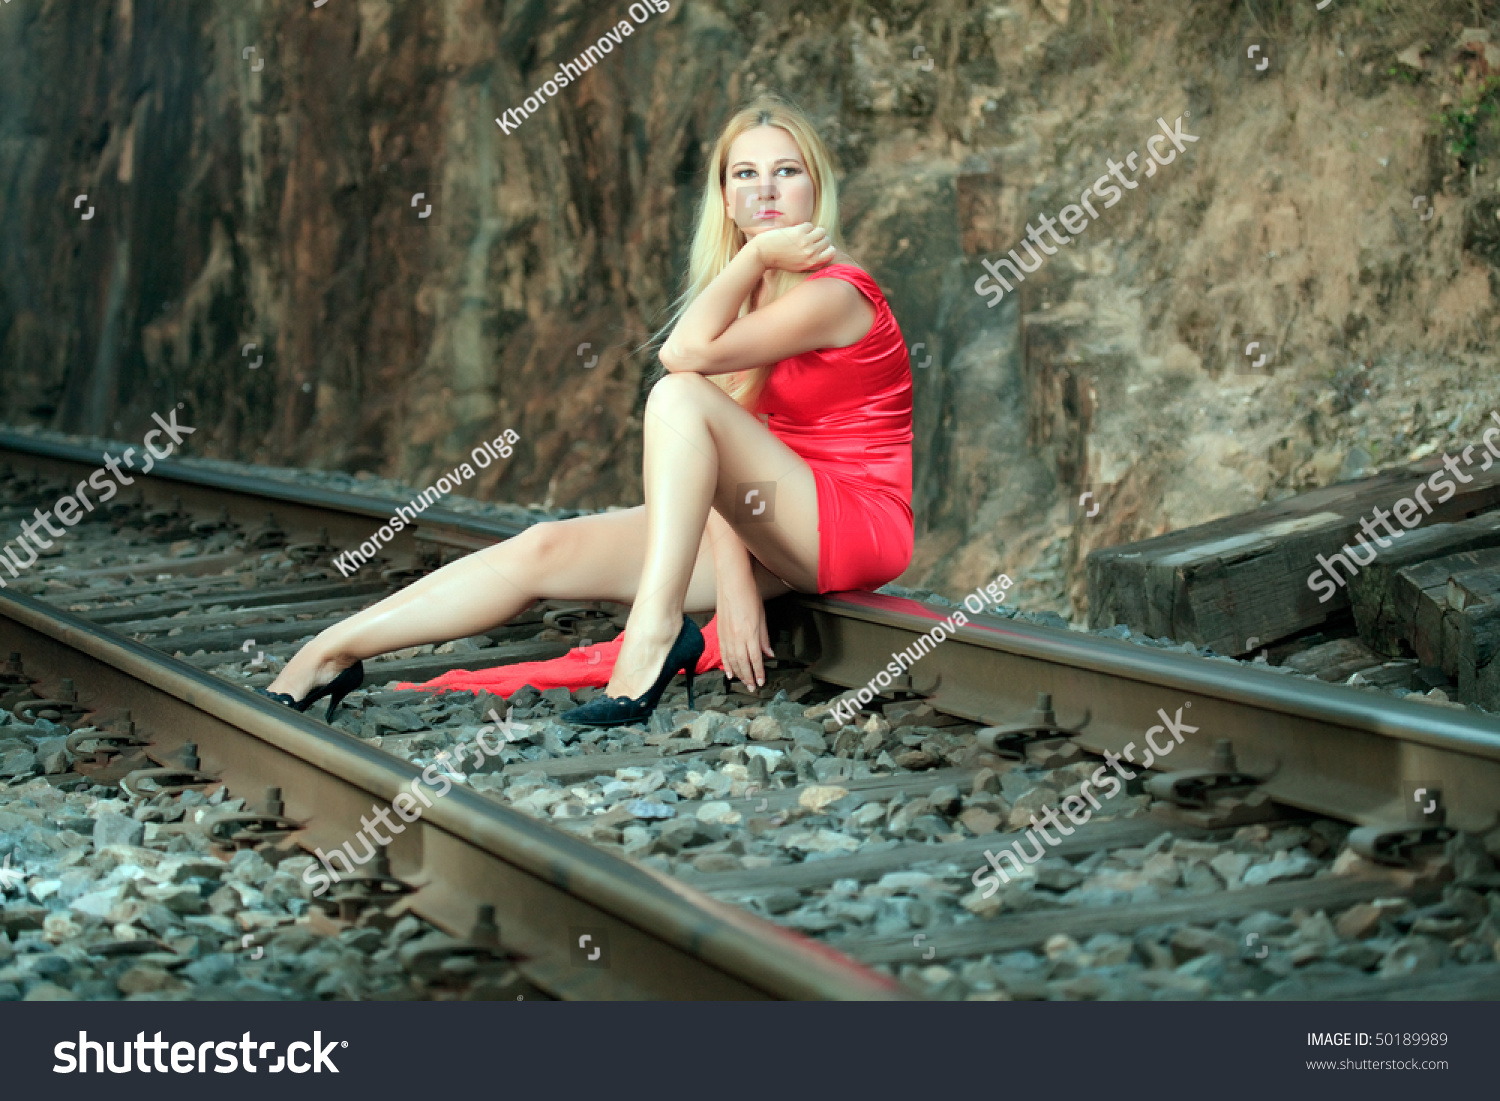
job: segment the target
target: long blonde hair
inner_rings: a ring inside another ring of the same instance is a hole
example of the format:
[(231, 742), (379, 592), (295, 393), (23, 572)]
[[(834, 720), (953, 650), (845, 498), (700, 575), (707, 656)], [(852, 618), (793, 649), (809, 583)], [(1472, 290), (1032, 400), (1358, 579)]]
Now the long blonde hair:
[[(686, 290), (673, 308), (670, 319), (649, 344), (658, 348), (701, 292), (725, 269), (748, 239), (725, 210), (724, 193), (728, 152), (733, 142), (746, 131), (761, 126), (776, 126), (789, 134), (796, 143), (813, 184), (815, 199), (811, 222), (827, 232), (836, 249), (844, 250), (839, 228), (837, 189), (834, 166), (826, 146), (803, 111), (781, 97), (767, 92), (736, 112), (725, 124), (708, 163), (696, 229), (690, 252)], [(753, 409), (773, 364), (747, 370), (708, 376), (739, 404)], [(811, 273), (773, 271), (768, 290), (757, 301), (758, 308), (775, 300), (802, 283)], [(750, 297), (740, 307), (740, 318), (750, 312)]]

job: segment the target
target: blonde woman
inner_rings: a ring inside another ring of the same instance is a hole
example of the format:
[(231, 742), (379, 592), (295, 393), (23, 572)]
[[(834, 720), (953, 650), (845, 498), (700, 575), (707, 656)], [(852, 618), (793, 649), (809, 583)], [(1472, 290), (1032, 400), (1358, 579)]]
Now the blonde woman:
[(301, 710), (327, 694), (336, 702), (362, 681), (362, 658), (410, 646), (479, 634), (513, 618), (538, 599), (609, 600), (632, 605), (606, 692), (562, 716), (576, 725), (613, 726), (647, 719), (676, 671), (686, 672), (692, 707), (692, 674), (705, 645), (686, 611), (715, 611), (725, 672), (750, 686), (764, 684), (763, 656), (771, 655), (762, 602), (784, 593), (876, 588), (901, 574), (913, 554), (911, 376), (904, 339), (878, 286), (841, 248), (835, 179), (827, 149), (802, 112), (775, 97), (763, 97), (730, 117), (713, 150), (692, 248), (687, 291), (657, 341), (664, 374), (651, 389), (644, 414), (643, 507), (536, 525), (514, 538), (450, 564), (317, 636), (286, 665), (267, 694)]

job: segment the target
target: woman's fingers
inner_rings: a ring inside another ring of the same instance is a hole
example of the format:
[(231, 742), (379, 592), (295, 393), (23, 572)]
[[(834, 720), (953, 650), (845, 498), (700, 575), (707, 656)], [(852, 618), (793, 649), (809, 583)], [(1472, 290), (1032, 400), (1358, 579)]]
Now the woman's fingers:
[(731, 679), (736, 679), (746, 684), (751, 683), (749, 678), (752, 674), (752, 670), (746, 656), (746, 648), (743, 643), (738, 640), (733, 640), (725, 648), (726, 663), (731, 672)]
[(728, 637), (727, 633), (721, 630), (720, 637), (722, 661), (725, 672), (729, 679), (734, 681), (738, 676), (738, 664), (732, 639)]

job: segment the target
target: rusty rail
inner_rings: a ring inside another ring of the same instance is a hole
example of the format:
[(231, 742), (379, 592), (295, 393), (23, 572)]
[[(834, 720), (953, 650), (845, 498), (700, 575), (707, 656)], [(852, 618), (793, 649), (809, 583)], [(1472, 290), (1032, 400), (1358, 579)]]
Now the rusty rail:
[[(456, 786), (393, 840), (387, 850), (393, 874), (418, 888), (410, 903), (416, 913), (456, 936), (468, 931), (479, 904), (493, 904), (506, 946), (528, 957), (521, 969), (529, 980), (558, 997), (601, 999), (865, 999), (901, 997), (897, 984), (819, 945), (736, 908), (716, 902), (676, 881), (603, 852), (553, 827)], [(420, 775), (412, 765), (111, 631), (24, 596), (0, 591), (0, 649), (24, 652), (29, 671), (49, 687), (65, 676), (75, 679), (81, 706), (129, 707), (139, 730), (150, 733), (153, 756), (168, 757), (185, 742), (196, 743), (202, 770), (219, 778), (240, 795), (281, 787), (286, 816), (305, 825), (295, 838), (306, 849), (335, 847), (361, 830), (360, 816), (390, 801)], [(612, 960), (607, 970), (574, 966), (569, 957), (572, 929), (606, 930)]]
[[(1064, 724), (1090, 717), (1073, 740), (1092, 752), (1121, 754), (1131, 742), (1141, 754), (1147, 732), (1183, 708), (1183, 721), (1194, 726), (1171, 756), (1172, 769), (1214, 769), (1217, 741), (1229, 740), (1240, 771), (1260, 779), (1259, 787), (1275, 801), (1373, 828), (1395, 828), (1413, 823), (1404, 806), (1418, 786), (1440, 791), (1448, 825), (1474, 832), (1489, 830), (1500, 820), (1500, 721), (1480, 714), (1417, 703), (1244, 666), (1166, 652), (1088, 634), (1035, 626), (979, 614), (911, 667), (911, 690), (944, 712), (985, 723), (1006, 723), (1030, 711), (1039, 692), (1050, 693)], [(785, 600), (777, 607), (774, 624), (794, 658), (808, 662), (815, 676), (850, 688), (863, 683), (943, 618), (929, 605), (879, 594), (852, 593)]]

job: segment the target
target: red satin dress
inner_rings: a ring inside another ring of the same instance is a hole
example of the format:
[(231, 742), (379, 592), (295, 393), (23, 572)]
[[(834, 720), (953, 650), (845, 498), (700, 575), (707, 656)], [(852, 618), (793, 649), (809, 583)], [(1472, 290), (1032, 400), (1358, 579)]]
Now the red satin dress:
[[(838, 278), (852, 284), (871, 301), (877, 315), (868, 334), (851, 346), (803, 353), (775, 364), (757, 402), (756, 414), (765, 415), (769, 429), (808, 463), (816, 480), (819, 522), (818, 591), (873, 590), (899, 576), (910, 563), (914, 545), (912, 498), (912, 380), (905, 340), (874, 278), (852, 265), (835, 264), (815, 272), (809, 279)], [(473, 671), (455, 670), (421, 684), (399, 683), (396, 688), (430, 691), (485, 691), (508, 697), (527, 683), (538, 689), (606, 686), (624, 638), (623, 633), (611, 641), (573, 650), (560, 658)], [(695, 672), (724, 667), (714, 618), (703, 629), (706, 646)]]
[(851, 346), (806, 352), (774, 364), (754, 412), (767, 415), (770, 430), (808, 463), (816, 480), (819, 521), (818, 591), (873, 590), (901, 575), (911, 561), (914, 543), (912, 500), (912, 377), (904, 337), (874, 278), (851, 264), (833, 264), (814, 273), (808, 279), (838, 278), (856, 287), (873, 305), (876, 317), (868, 334)]

